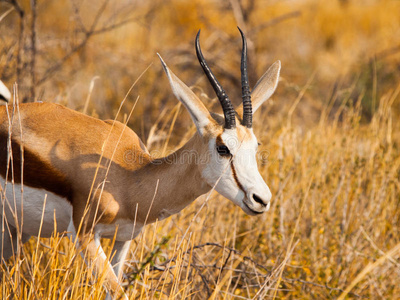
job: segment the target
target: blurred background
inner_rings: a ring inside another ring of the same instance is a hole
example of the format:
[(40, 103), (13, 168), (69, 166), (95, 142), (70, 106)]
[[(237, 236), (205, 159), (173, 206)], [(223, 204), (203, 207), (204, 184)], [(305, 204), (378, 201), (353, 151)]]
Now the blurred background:
[[(124, 1), (49, 1), (24, 1), (2, 0), (1, 4), (0, 41), (0, 78), (11, 90), (14, 82), (18, 83), (20, 97), (24, 102), (41, 101), (57, 102), (82, 111), (90, 91), (90, 84), (94, 82), (87, 113), (104, 118), (113, 118), (120, 103), (135, 80), (149, 67), (128, 98), (133, 100), (139, 95), (140, 99), (130, 124), (146, 142), (151, 127), (162, 113), (166, 113), (177, 104), (171, 93), (156, 54), (160, 53), (175, 73), (198, 93), (211, 109), (218, 111), (219, 105), (195, 57), (194, 40), (197, 30), (202, 29), (201, 43), (205, 56), (235, 104), (240, 103), (240, 59), (241, 39), (236, 26), (241, 27), (247, 36), (249, 46), (250, 80), (252, 86), (275, 60), (282, 60), (281, 83), (271, 104), (272, 114), (279, 114), (284, 106), (291, 106), (301, 89), (307, 84), (303, 100), (296, 113), (302, 124), (318, 120), (321, 108), (334, 97), (347, 98), (355, 102), (362, 93), (363, 117), (368, 120), (377, 106), (377, 99), (391, 86), (400, 80), (400, 5), (398, 1), (359, 1), (353, 0), (323, 1), (301, 0), (281, 1), (243, 0), (209, 1), (205, 0), (183, 1)], [(177, 121), (176, 130), (183, 129), (191, 123), (185, 112)]]
[[(161, 240), (165, 236), (181, 237), (202, 202), (193, 205), (176, 216), (167, 220), (138, 241), (136, 246), (157, 263), (179, 263), (181, 268), (190, 262), (195, 266), (185, 273), (188, 279), (157, 277), (154, 272), (165, 272), (148, 264), (140, 265), (139, 257), (131, 262), (135, 279), (151, 285), (154, 276), (165, 286), (170, 286), (168, 297), (203, 299), (212, 296), (233, 298), (336, 299), (341, 293), (352, 298), (400, 299), (398, 251), (381, 259), (400, 242), (399, 129), (400, 100), (400, 0), (283, 0), (158, 0), (150, 1), (120, 0), (116, 1), (40, 0), (0, 0), (0, 79), (11, 89), (17, 82), (20, 102), (42, 101), (59, 103), (101, 119), (114, 118), (123, 99), (128, 96), (118, 120), (123, 121), (139, 95), (139, 101), (128, 124), (150, 149), (175, 149), (189, 138), (195, 131), (188, 113), (181, 108), (172, 93), (156, 53), (160, 54), (176, 75), (195, 91), (211, 111), (222, 112), (195, 56), (194, 41), (197, 31), (201, 29), (201, 43), (204, 56), (236, 106), (241, 102), (240, 71), (241, 40), (237, 25), (243, 30), (248, 40), (249, 77), (252, 87), (274, 61), (282, 60), (280, 83), (274, 95), (255, 115), (254, 128), (266, 155), (260, 163), (260, 169), (274, 195), (271, 211), (261, 217), (250, 218), (226, 200), (215, 194), (191, 227), (187, 244), (208, 250), (189, 257), (169, 261), (176, 253), (176, 242)], [(25, 284), (46, 296), (52, 293), (44, 286), (31, 286)], [(221, 250), (221, 245), (229, 245), (235, 251)], [(156, 246), (162, 256), (151, 255)], [(142, 297), (151, 297), (151, 287)], [(203, 244), (217, 241), (219, 246)], [(71, 281), (71, 272), (64, 277)], [(130, 93), (130, 87), (140, 77)]]

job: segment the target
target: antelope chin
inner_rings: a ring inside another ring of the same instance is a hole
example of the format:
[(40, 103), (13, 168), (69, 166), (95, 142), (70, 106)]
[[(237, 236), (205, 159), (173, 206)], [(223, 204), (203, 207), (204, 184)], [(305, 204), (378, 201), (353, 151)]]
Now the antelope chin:
[(241, 206), (241, 207), (244, 212), (249, 215), (254, 216), (259, 215), (264, 213), (264, 212), (269, 210), (269, 204), (260, 210), (256, 210), (250, 206), (247, 202), (248, 201), (249, 201), (247, 197), (245, 197), (242, 202), (245, 205)]

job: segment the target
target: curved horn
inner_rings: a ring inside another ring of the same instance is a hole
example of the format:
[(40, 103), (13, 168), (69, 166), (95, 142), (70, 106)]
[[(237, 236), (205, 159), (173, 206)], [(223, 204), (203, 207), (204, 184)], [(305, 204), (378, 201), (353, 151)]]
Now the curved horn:
[(251, 128), (252, 126), (252, 109), (251, 96), (248, 77), (247, 62), (247, 44), (246, 39), (241, 29), (238, 27), (239, 30), (242, 37), (242, 43), (241, 66), (241, 78), (242, 90), (243, 112), (243, 118), (242, 125)]
[(200, 46), (199, 38), (200, 34), (200, 30), (199, 30), (196, 37), (195, 43), (196, 53), (201, 66), (202, 66), (204, 72), (212, 86), (221, 104), (225, 118), (225, 128), (230, 129), (235, 128), (236, 124), (235, 117), (235, 112), (232, 104), (226, 93), (216, 78), (207, 64), (202, 54)]

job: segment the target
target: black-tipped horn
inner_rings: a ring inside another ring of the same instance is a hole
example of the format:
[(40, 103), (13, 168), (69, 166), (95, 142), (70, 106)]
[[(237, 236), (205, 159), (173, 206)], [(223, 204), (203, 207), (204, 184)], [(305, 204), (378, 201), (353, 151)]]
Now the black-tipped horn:
[(196, 53), (201, 66), (202, 66), (204, 72), (212, 86), (221, 104), (225, 118), (225, 128), (230, 129), (235, 128), (236, 124), (235, 117), (235, 112), (232, 104), (226, 93), (216, 78), (207, 64), (202, 54), (200, 46), (199, 38), (200, 34), (200, 30), (199, 30), (196, 37), (195, 43)]
[(242, 43), (241, 66), (241, 78), (242, 90), (243, 112), (243, 118), (242, 125), (251, 128), (252, 126), (252, 109), (251, 96), (248, 77), (247, 62), (247, 44), (246, 39), (241, 29), (238, 27), (239, 30), (242, 37)]

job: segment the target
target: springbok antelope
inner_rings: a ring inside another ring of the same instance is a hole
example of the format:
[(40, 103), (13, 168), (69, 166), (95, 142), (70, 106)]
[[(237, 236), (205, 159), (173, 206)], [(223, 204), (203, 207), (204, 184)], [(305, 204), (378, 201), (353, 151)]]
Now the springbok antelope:
[[(248, 215), (259, 215), (269, 209), (271, 193), (258, 170), (256, 161), (257, 141), (252, 129), (252, 115), (274, 92), (278, 83), (281, 62), (275, 62), (261, 78), (250, 94), (247, 70), (247, 52), (246, 39), (242, 32), (241, 76), (243, 105), (235, 112), (230, 100), (204, 59), (199, 42), (200, 30), (196, 37), (195, 46), (198, 59), (221, 104), (224, 116), (209, 112), (200, 100), (167, 66), (160, 56), (161, 62), (175, 95), (187, 109), (197, 129), (195, 135), (181, 148), (166, 158), (153, 159), (136, 133), (119, 122), (99, 120), (56, 104), (44, 103), (33, 103), (0, 107), (0, 190), (2, 194), (2, 260), (13, 256), (18, 246), (17, 231), (21, 232), (21, 242), (25, 242), (33, 235), (37, 236), (42, 222), (40, 237), (51, 237), (56, 225), (57, 232), (67, 232), (77, 237), (80, 247), (86, 249), (86, 261), (94, 267), (95, 272), (105, 274), (105, 286), (114, 296), (121, 295), (127, 297), (119, 283), (122, 266), (127, 254), (131, 240), (137, 236), (145, 224), (164, 219), (180, 211), (200, 196), (213, 188), (240, 207)], [(113, 259), (109, 263), (100, 243), (100, 238), (115, 238)], [(192, 160), (184, 159), (186, 154), (195, 152), (199, 159)]]
[(11, 94), (7, 87), (5, 86), (1, 80), (0, 81), (0, 104), (1, 102), (2, 101), (9, 102), (11, 98)]

